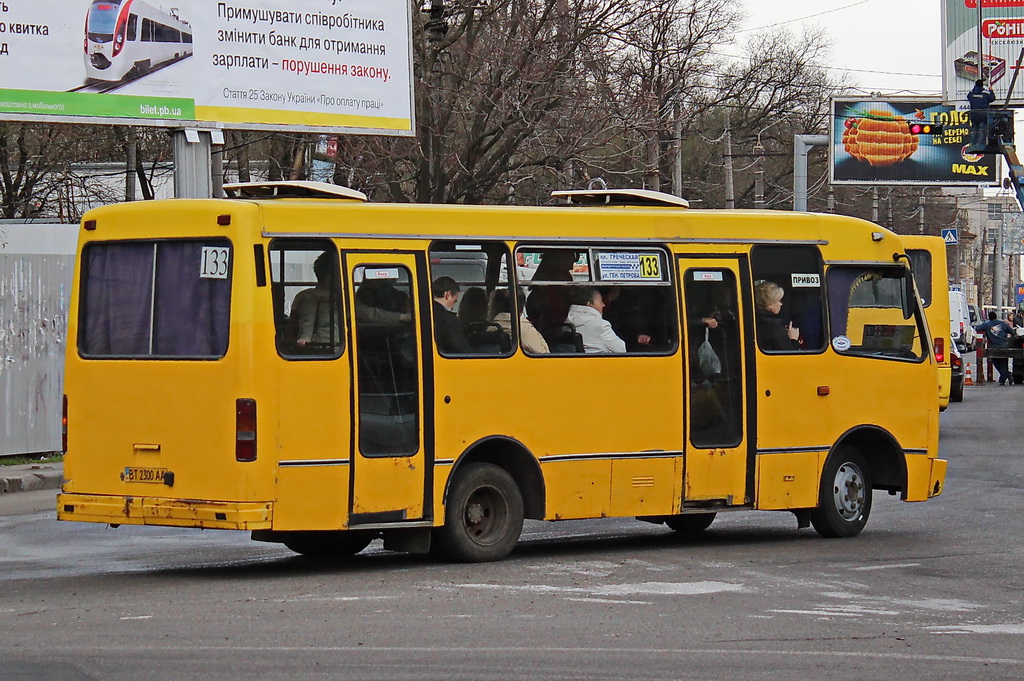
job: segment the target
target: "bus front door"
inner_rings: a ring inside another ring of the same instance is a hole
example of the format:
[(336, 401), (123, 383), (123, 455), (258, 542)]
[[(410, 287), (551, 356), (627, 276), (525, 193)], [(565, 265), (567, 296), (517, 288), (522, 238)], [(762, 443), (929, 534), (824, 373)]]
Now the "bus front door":
[(683, 502), (685, 507), (697, 505), (720, 506), (744, 505), (753, 501), (754, 463), (751, 446), (749, 390), (755, 390), (750, 382), (751, 363), (749, 339), (751, 301), (738, 292), (750, 290), (745, 257), (722, 256), (679, 258), (679, 270), (684, 300), (684, 316), (687, 416)]
[(423, 267), (413, 254), (347, 252), (345, 258), (349, 299), (348, 312), (353, 341), (351, 357), (353, 377), (352, 468), (350, 527), (424, 519), (427, 480), (425, 465), (423, 371), (421, 316), (430, 313), (420, 309), (418, 273)]

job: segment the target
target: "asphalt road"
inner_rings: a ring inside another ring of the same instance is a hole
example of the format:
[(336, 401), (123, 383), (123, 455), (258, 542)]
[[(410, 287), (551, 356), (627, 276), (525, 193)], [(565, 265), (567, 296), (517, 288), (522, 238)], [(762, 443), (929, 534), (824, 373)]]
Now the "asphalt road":
[(376, 543), (347, 566), (307, 561), (276, 545), (253, 543), (240, 533), (58, 523), (51, 508), (53, 493), (27, 493), (0, 499), (0, 678), (6, 681), (162, 680), (451, 679), (525, 679), (538, 680), (667, 679), (807, 681), (814, 679), (1024, 679), (1024, 459), (1020, 442), (1024, 386), (1005, 387), (968, 387), (965, 401), (942, 414), (941, 451), (950, 464), (945, 494), (934, 501), (914, 505), (879, 496), (866, 530), (855, 539), (825, 540), (809, 529), (798, 530), (792, 514), (744, 512), (722, 515), (700, 540), (681, 541), (665, 528), (629, 520), (529, 523), (518, 549), (503, 563), (456, 565), (386, 552)]

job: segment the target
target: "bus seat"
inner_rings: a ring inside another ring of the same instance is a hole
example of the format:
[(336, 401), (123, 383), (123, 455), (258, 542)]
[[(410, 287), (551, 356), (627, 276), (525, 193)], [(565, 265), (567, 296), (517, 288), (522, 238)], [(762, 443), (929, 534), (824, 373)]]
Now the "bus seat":
[(578, 333), (573, 325), (569, 323), (564, 323), (546, 331), (544, 335), (552, 354), (581, 354), (585, 352), (582, 335)]
[(512, 347), (511, 338), (496, 322), (473, 322), (466, 327), (465, 334), (468, 342), (476, 353), (498, 355), (510, 352)]

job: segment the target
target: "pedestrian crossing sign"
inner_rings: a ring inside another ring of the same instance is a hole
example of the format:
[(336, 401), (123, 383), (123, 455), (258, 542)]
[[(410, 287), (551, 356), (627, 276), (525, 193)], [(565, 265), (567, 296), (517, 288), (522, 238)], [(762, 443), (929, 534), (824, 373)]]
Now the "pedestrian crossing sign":
[(957, 228), (946, 228), (941, 230), (941, 236), (946, 245), (954, 245), (958, 244), (958, 232)]

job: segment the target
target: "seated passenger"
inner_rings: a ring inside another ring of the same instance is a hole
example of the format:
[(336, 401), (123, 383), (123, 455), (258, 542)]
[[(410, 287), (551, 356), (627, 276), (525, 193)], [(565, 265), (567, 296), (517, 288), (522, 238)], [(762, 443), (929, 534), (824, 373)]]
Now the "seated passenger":
[(546, 354), (550, 352), (549, 346), (536, 325), (542, 314), (541, 304), (542, 300), (540, 296), (535, 297), (531, 295), (523, 304), (523, 296), (519, 297), (521, 308), (525, 307), (525, 315), (520, 308), (519, 320), (520, 324), (520, 341), (523, 348), (528, 352), (534, 354)]
[(469, 326), (476, 323), (487, 321), (487, 312), (488, 304), (486, 291), (479, 287), (470, 287), (461, 295), (458, 307), (458, 318), (462, 323), (464, 329), (468, 329)]
[(755, 300), (757, 311), (757, 337), (760, 348), (765, 351), (791, 351), (800, 349), (800, 330), (789, 322), (784, 322), (780, 315), (784, 290), (774, 282), (766, 281), (755, 286)]
[(466, 339), (462, 324), (452, 309), (458, 303), (460, 287), (451, 277), (441, 276), (434, 280), (431, 289), (433, 300), (435, 335), (435, 341), (439, 351), (443, 353), (472, 353), (472, 349)]
[(329, 253), (325, 251), (314, 260), (313, 268), (317, 281), (316, 287), (303, 290), (296, 295), (291, 306), (290, 323), (295, 325), (296, 345), (304, 347), (311, 343), (318, 344), (337, 344), (340, 339), (336, 300), (332, 301), (330, 278), (333, 268)]
[(603, 319), (602, 313), (604, 308), (603, 298), (598, 290), (592, 287), (583, 287), (575, 291), (566, 321), (574, 326), (576, 330), (583, 338), (585, 353), (626, 353), (626, 343), (616, 335), (610, 323)]
[[(488, 317), (493, 322), (499, 325), (506, 333), (511, 334), (512, 320), (510, 303), (508, 290), (503, 288), (498, 288), (491, 292)], [(520, 296), (520, 305), (522, 305), (522, 296)]]

